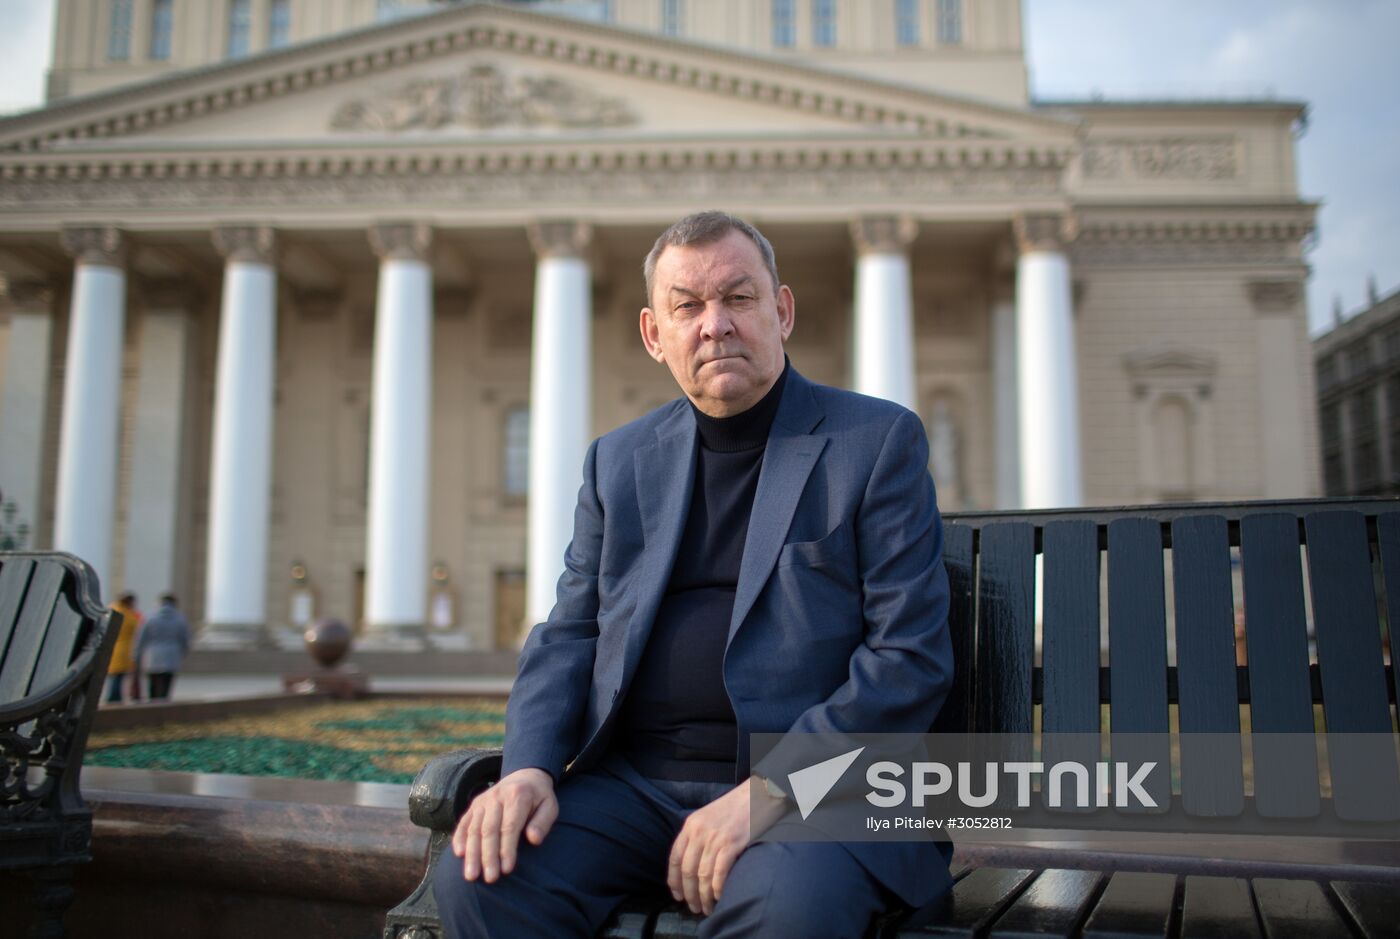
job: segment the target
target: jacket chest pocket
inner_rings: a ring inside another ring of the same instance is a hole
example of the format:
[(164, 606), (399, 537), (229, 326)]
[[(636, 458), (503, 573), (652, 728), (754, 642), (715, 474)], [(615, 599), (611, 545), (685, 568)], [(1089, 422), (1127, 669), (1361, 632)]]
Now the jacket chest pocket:
[(822, 538), (814, 541), (786, 543), (780, 550), (776, 564), (776, 568), (809, 568), (822, 573), (838, 583), (851, 588), (856, 586), (856, 560), (852, 530), (848, 522), (844, 522)]

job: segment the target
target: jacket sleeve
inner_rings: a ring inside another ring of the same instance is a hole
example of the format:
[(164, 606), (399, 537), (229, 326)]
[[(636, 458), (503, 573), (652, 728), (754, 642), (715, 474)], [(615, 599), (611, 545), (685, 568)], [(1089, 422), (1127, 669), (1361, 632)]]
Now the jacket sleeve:
[[(950, 601), (949, 583), (943, 560), (942, 526), (928, 464), (928, 445), (921, 423), (913, 413), (905, 410), (891, 423), (856, 513), (855, 526), (865, 640), (851, 655), (847, 679), (825, 700), (803, 711), (788, 730), (794, 734), (928, 733), (953, 681), (953, 655), (947, 620)], [(754, 769), (760, 776), (785, 780), (795, 753), (804, 749), (796, 739), (790, 747), (780, 743)]]
[(565, 569), (558, 582), (555, 605), (546, 621), (534, 626), (522, 650), (507, 709), (502, 776), (527, 766), (543, 769), (558, 781), (566, 764), (576, 756), (580, 745), (581, 726), (591, 682), (598, 634), (598, 579), (603, 531), (603, 507), (597, 493), (596, 462), (598, 443), (596, 439), (587, 451), (575, 514), (573, 538), (565, 553)]

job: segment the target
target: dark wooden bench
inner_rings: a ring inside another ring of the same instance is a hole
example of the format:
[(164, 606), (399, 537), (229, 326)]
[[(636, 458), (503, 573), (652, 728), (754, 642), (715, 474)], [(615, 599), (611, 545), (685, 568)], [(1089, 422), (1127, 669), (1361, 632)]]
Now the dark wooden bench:
[[(1400, 500), (1311, 500), (946, 515), (945, 552), (953, 593), (950, 621), (957, 665), (954, 688), (933, 729), (939, 734), (1152, 734), (1180, 778), (1162, 817), (1143, 818), (1145, 828), (1200, 820), (1204, 831), (1221, 818), (1270, 823), (1297, 812), (1299, 792), (1326, 818), (1357, 838), (1158, 843), (1150, 834), (1127, 845), (1086, 832), (1030, 844), (1013, 840), (959, 844), (953, 890), (929, 908), (874, 925), (875, 936), (1400, 936), (1400, 802), (1386, 801), (1368, 819), (1348, 819), (1344, 797), (1354, 791), (1400, 794), (1394, 747), (1398, 674), (1388, 659), (1390, 597), (1400, 598)], [(414, 782), (409, 807), (414, 823), (430, 829), (429, 870), (471, 798), (493, 782), (501, 760), (497, 751), (461, 751), (432, 760)], [(603, 933), (609, 937), (693, 937), (696, 919), (665, 897), (626, 903)], [(1378, 736), (1389, 746), (1360, 760), (1339, 745), (1308, 765), (1268, 742), (1314, 735), (1320, 727), (1318, 705), (1328, 733)], [(412, 895), (388, 915), (385, 937), (436, 937), (440, 929), (427, 878)], [(1038, 642), (1036, 608), (1038, 559), (1041, 624)], [(1248, 606), (1237, 638), (1237, 607)]]
[(25, 871), (34, 880), (31, 936), (62, 936), (62, 915), (74, 896), (70, 882), (75, 864), (91, 861), (92, 814), (79, 795), (79, 773), (87, 739), (121, 621), (121, 615), (100, 606), (97, 577), (88, 565), (72, 555), (57, 553), (0, 553), (0, 751), (5, 763), (0, 788), (0, 872)]

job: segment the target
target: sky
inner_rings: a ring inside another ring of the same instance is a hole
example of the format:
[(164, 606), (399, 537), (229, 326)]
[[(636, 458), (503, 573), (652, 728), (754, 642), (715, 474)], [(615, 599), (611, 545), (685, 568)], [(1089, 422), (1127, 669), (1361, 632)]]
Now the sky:
[[(1400, 30), (1400, 0), (1023, 0), (1027, 51), (1033, 98), (1062, 100), (1101, 95), (1108, 99), (1273, 98), (1306, 102), (1309, 116), (1297, 146), (1301, 196), (1321, 203), (1314, 245), (1310, 251), (1309, 320), (1314, 335), (1330, 327), (1335, 298), (1349, 316), (1366, 306), (1368, 278), (1374, 277), (1381, 296), (1400, 288), (1400, 95), (1400, 55), (1395, 54)], [(0, 113), (40, 106), (52, 44), (53, 0), (0, 0)]]

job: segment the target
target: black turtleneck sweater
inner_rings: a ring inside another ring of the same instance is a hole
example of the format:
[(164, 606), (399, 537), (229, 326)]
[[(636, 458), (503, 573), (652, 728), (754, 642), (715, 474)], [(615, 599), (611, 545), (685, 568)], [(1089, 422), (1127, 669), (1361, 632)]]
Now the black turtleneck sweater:
[(636, 674), (622, 706), (615, 743), (644, 776), (662, 779), (725, 782), (734, 780), (737, 734), (735, 718), (723, 681), (722, 666), (748, 525), (769, 432), (779, 404), (789, 367), (786, 363), (782, 374), (763, 398), (747, 411), (725, 418), (713, 418), (691, 405), (699, 436), (694, 489), (677, 557)]

